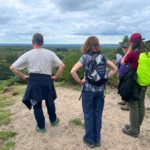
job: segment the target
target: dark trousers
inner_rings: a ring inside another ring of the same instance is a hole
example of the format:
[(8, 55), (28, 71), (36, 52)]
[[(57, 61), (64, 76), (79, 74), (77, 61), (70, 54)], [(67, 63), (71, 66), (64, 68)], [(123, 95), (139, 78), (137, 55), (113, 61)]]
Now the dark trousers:
[(119, 76), (119, 81), (120, 81), (123, 76)]
[(145, 94), (147, 89), (148, 88), (143, 86), (139, 86), (140, 94), (140, 99), (138, 101), (134, 101), (131, 99), (129, 100), (130, 114), (130, 122), (131, 130), (130, 128), (131, 132), (138, 134), (136, 133), (140, 133), (140, 126), (141, 126), (144, 119), (145, 113)]
[(102, 115), (104, 103), (104, 92), (102, 91), (98, 92), (94, 92), (84, 91), (82, 97), (82, 103), (84, 116), (85, 124), (85, 132), (84, 138), (89, 144), (93, 144), (95, 140), (95, 142), (100, 142), (101, 134), (100, 136), (101, 127)]
[[(45, 128), (45, 118), (43, 114), (42, 106), (42, 102), (41, 100), (37, 106), (33, 106), (34, 110), (34, 112), (35, 118), (37, 122), (37, 126), (41, 129)], [(45, 100), (45, 103), (47, 108), (47, 112), (49, 116), (50, 121), (51, 123), (56, 121), (55, 105), (54, 101), (52, 101), (52, 105), (48, 105), (50, 104)]]

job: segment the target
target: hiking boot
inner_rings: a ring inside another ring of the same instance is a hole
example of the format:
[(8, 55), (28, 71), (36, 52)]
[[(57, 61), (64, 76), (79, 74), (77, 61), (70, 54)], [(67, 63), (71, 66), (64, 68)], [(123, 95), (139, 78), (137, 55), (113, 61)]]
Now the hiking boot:
[(37, 125), (36, 130), (41, 133), (45, 133), (46, 131), (46, 129), (45, 128), (41, 129), (40, 129)]
[[(129, 124), (125, 124), (125, 128), (128, 129), (130, 129), (130, 125)], [(138, 131), (138, 134), (140, 134), (140, 131)]]
[(125, 104), (127, 105), (121, 107), (122, 110), (129, 110), (129, 104)]
[(120, 105), (126, 105), (126, 102), (124, 101), (122, 101), (117, 103)]
[(99, 142), (95, 142), (95, 146), (100, 147), (101, 145), (101, 143)]
[(133, 133), (129, 130), (131, 129), (127, 129), (123, 128), (122, 131), (124, 133), (133, 137), (138, 137), (138, 134), (137, 133)]
[(90, 148), (94, 148), (95, 146), (95, 144), (89, 144), (84, 138), (83, 136), (83, 139), (84, 143), (88, 145)]
[(125, 124), (125, 128), (128, 129), (130, 129), (130, 125), (129, 124)]
[(55, 126), (57, 123), (58, 125), (59, 119), (58, 117), (57, 117), (55, 122), (51, 123), (51, 126)]

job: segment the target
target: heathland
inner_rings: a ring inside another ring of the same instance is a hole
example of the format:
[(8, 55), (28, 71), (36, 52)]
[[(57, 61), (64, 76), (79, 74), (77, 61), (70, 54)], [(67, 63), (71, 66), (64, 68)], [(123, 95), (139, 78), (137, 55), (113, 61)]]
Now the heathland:
[[(46, 121), (46, 126), (47, 132), (44, 134), (37, 133), (35, 129), (36, 124), (32, 110), (30, 111), (23, 105), (21, 101), (26, 87), (26, 82), (16, 76), (11, 72), (9, 68), (14, 61), (20, 56), (24, 53), (32, 49), (32, 46), (28, 45), (1, 45), (0, 48), (0, 150), (28, 150), (32, 149), (43, 150), (60, 150), (64, 149), (73, 150), (82, 149), (80, 150), (88, 149), (82, 141), (82, 137), (84, 134), (84, 125), (81, 101), (78, 100), (80, 93), (80, 87), (71, 76), (70, 71), (73, 66), (79, 59), (82, 55), (81, 50), (81, 45), (72, 45), (66, 46), (62, 45), (58, 47), (56, 45), (50, 46), (46, 45), (44, 48), (51, 50), (57, 54), (59, 58), (63, 61), (66, 67), (63, 73), (55, 84), (56, 89), (58, 97), (56, 101), (57, 114), (60, 118), (60, 123), (54, 128), (50, 127), (50, 124), (46, 112), (46, 108), (44, 104), (43, 105)], [(148, 150), (150, 146), (150, 130), (149, 126), (150, 120), (150, 87), (148, 87), (146, 99), (145, 103), (146, 105), (146, 112), (144, 121), (141, 129), (141, 133), (138, 139), (126, 136), (121, 131), (124, 126), (124, 124), (129, 123), (129, 112), (121, 110), (117, 104), (118, 101), (120, 101), (120, 97), (117, 93), (117, 88), (119, 81), (117, 72), (107, 83), (105, 97), (105, 104), (103, 116), (102, 131), (102, 144), (101, 148), (107, 150), (112, 150), (139, 149), (139, 150), (143, 149)], [(112, 62), (116, 57), (116, 53), (122, 54), (121, 46), (129, 40), (127, 36), (124, 36), (122, 42), (120, 42), (118, 47), (112, 46), (108, 46), (102, 47), (102, 53), (105, 54)], [(77, 72), (81, 79), (83, 77), (83, 67)], [(53, 74), (55, 74), (58, 68), (53, 68)], [(26, 69), (21, 72), (27, 75), (28, 73)], [(150, 47), (150, 40), (145, 43)]]

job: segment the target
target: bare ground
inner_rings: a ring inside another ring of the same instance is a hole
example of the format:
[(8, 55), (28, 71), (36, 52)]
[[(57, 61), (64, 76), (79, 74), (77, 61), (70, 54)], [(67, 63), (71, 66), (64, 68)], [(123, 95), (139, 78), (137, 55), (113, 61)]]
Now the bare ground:
[[(90, 149), (83, 143), (83, 136), (86, 130), (81, 126), (77, 126), (73, 124), (69, 123), (69, 121), (75, 119), (79, 118), (83, 121), (83, 115), (81, 101), (78, 100), (81, 92), (72, 90), (73, 87), (69, 86), (65, 86), (63, 87), (57, 87), (56, 89), (58, 97), (55, 101), (57, 114), (60, 118), (60, 122), (54, 127), (50, 127), (50, 123), (48, 118), (47, 111), (44, 101), (43, 102), (43, 110), (45, 115), (46, 125), (46, 133), (40, 133), (35, 130), (36, 122), (33, 114), (33, 110), (28, 110), (25, 105), (21, 102), (22, 98), (21, 96), (15, 96), (11, 99), (16, 99), (15, 103), (16, 104), (6, 108), (11, 110), (15, 115), (11, 116), (12, 120), (9, 125), (4, 125), (0, 127), (0, 131), (10, 131), (17, 132), (18, 135), (6, 141), (15, 141), (16, 145), (9, 150), (86, 150)], [(122, 111), (117, 103), (120, 101), (120, 97), (117, 93), (117, 90), (108, 87), (106, 96), (105, 100), (105, 104), (103, 113), (103, 117), (101, 135), (101, 147), (95, 147), (95, 149), (108, 150), (150, 150), (150, 111), (146, 111), (145, 119), (141, 127), (141, 132), (138, 138), (134, 138), (126, 135), (122, 133), (122, 129), (126, 123), (129, 123), (129, 111)], [(145, 103), (146, 107), (150, 107), (150, 98), (146, 97)]]

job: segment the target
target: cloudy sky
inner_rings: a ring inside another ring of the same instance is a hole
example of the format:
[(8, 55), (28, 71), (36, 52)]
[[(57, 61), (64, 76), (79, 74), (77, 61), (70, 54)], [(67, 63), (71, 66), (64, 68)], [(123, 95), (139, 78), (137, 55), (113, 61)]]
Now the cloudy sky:
[(45, 43), (48, 44), (83, 44), (88, 36), (94, 35), (98, 37), (101, 44), (118, 44), (118, 42), (122, 40), (124, 35), (128, 35), (130, 37), (132, 33), (138, 32), (142, 34), (142, 37), (146, 38), (146, 40), (150, 40), (150, 0), (6, 0), (0, 0), (0, 43), (31, 43), (33, 33), (39, 33), (43, 34)]

